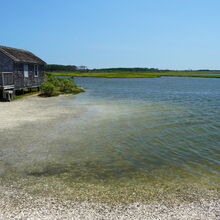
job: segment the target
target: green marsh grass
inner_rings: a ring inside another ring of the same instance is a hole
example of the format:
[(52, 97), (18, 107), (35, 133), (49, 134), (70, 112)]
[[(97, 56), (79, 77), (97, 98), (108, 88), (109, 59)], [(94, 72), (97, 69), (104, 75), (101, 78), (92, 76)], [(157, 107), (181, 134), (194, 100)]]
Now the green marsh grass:
[(56, 76), (64, 76), (83, 77), (95, 77), (114, 78), (148, 78), (167, 77), (194, 77), (213, 78), (220, 78), (220, 74), (206, 73), (205, 72), (197, 73), (192, 72), (188, 73), (171, 73), (173, 72), (167, 73), (143, 73), (127, 72), (109, 73), (99, 73), (91, 72), (93, 73), (87, 72), (89, 73), (63, 72), (61, 73), (55, 72), (52, 73)]

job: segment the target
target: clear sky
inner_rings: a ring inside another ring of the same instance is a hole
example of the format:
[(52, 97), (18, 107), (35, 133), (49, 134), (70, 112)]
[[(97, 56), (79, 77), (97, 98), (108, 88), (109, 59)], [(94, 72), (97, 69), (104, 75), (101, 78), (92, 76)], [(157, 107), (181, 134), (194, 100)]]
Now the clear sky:
[(220, 69), (220, 0), (0, 0), (0, 45), (4, 45), (14, 47), (26, 49), (30, 50), (38, 55), (48, 63), (62, 64), (85, 65), (91, 68), (114, 67), (148, 67), (176, 69)]

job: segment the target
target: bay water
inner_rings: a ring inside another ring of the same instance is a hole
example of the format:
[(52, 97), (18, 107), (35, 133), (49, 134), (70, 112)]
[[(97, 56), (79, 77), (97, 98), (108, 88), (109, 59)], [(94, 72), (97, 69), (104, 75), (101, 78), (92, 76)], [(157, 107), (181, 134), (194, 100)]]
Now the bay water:
[[(219, 197), (220, 181), (220, 79), (180, 77), (173, 77), (130, 79), (98, 78), (79, 77), (74, 79), (78, 85), (86, 89), (85, 93), (74, 96), (63, 97), (62, 105), (71, 108), (81, 107), (87, 109), (78, 117), (64, 119), (54, 126), (53, 136), (56, 136), (55, 140), (42, 145), (41, 140), (35, 143), (41, 149), (50, 149), (45, 157), (37, 163), (38, 169), (32, 168), (31, 161), (24, 164), (22, 159), (17, 161), (17, 168), (21, 163), (26, 176), (21, 178), (32, 178), (32, 182), (39, 182), (39, 189), (47, 184), (69, 198), (96, 199), (103, 201), (143, 201), (148, 200), (192, 201), (199, 199)], [(46, 189), (49, 194), (50, 189)]]

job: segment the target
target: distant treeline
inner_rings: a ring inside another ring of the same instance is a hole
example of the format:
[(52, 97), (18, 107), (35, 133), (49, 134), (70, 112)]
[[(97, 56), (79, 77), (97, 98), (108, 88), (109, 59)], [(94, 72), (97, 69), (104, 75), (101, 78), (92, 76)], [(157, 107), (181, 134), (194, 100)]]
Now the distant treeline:
[(46, 64), (45, 70), (48, 72), (65, 71), (77, 71), (77, 66), (73, 65), (61, 65), (53, 64), (49, 64), (47, 66)]
[(73, 65), (63, 65), (51, 64), (47, 64), (45, 70), (48, 72), (68, 71), (75, 72), (103, 72), (109, 73), (116, 72), (158, 72), (168, 72), (171, 70), (160, 70), (156, 68), (112, 68), (94, 69), (79, 69), (77, 66)]
[(148, 72), (155, 73), (153, 72), (157, 73), (164, 72), (168, 72), (171, 70), (160, 70), (156, 68), (106, 68), (102, 69), (94, 69), (90, 70), (90, 72), (94, 72), (98, 73), (99, 72), (103, 73), (104, 72), (108, 73), (119, 72)]
[(211, 71), (213, 72), (218, 71), (219, 73), (219, 70), (211, 70), (207, 69), (195, 70), (173, 70), (163, 69), (165, 70), (154, 68), (137, 68), (139, 67), (131, 68), (112, 68), (94, 69), (81, 69), (75, 65), (63, 65), (51, 64), (47, 64), (45, 68), (47, 72), (58, 72), (60, 71), (82, 73), (107, 73), (126, 72), (132, 72), (139, 73), (137, 72), (144, 73), (160, 73), (179, 72), (207, 72)]

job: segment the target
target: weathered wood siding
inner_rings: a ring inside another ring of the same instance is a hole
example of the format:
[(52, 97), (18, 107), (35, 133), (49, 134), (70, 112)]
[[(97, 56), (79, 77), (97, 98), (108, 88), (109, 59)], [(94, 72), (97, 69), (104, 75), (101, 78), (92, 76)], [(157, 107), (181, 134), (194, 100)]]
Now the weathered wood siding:
[[(0, 73), (1, 73), (2, 72), (13, 72), (14, 66), (14, 64), (12, 60), (4, 54), (1, 51), (0, 53)], [(0, 81), (0, 85), (1, 87), (3, 83), (2, 80), (2, 75), (0, 74)]]
[(12, 60), (4, 54), (1, 52), (0, 53), (0, 72), (13, 72), (14, 66), (14, 64)]
[(1, 71), (0, 73), (0, 87), (3, 86), (3, 83)]
[(14, 67), (14, 79), (15, 89), (27, 88), (40, 86), (44, 81), (45, 76), (44, 71), (44, 65), (37, 65), (39, 66), (39, 70), (37, 78), (34, 74), (34, 64), (28, 64), (28, 77), (24, 77), (24, 64), (15, 64)]
[[(34, 71), (34, 64), (22, 63), (14, 63), (12, 59), (8, 57), (4, 54), (1, 51), (0, 53), (0, 73), (3, 72), (13, 72), (13, 78), (15, 89), (29, 88), (33, 87), (37, 87), (41, 85), (44, 81), (45, 78), (44, 65), (38, 65), (38, 76), (35, 76)], [(27, 64), (28, 66), (28, 77), (24, 77), (24, 64)], [(3, 85), (2, 74), (0, 74), (0, 86), (2, 86)], [(11, 81), (6, 76), (7, 81), (11, 83)]]
[(14, 85), (14, 79), (13, 81), (14, 76), (13, 78), (13, 72), (2, 72), (4, 73), (0, 73), (1, 77), (1, 85), (4, 86), (9, 86), (10, 84), (10, 86)]

